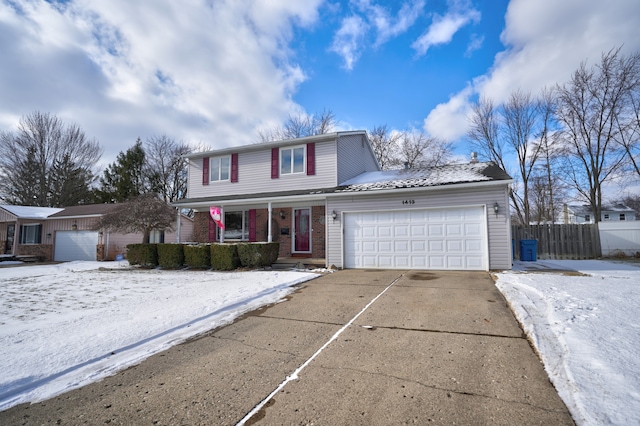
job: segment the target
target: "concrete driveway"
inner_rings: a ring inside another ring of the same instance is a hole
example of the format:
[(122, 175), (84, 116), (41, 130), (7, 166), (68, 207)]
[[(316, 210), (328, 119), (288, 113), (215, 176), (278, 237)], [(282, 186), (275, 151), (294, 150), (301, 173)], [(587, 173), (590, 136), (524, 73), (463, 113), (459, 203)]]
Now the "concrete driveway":
[(573, 424), (573, 421), (488, 273), (478, 272), (452, 272), (344, 270), (308, 282), (287, 301), (254, 312), (233, 323), (157, 355), (113, 377), (38, 404), (18, 406), (0, 413), (0, 424), (173, 424), (232, 425), (236, 424), (295, 425), (482, 424)]

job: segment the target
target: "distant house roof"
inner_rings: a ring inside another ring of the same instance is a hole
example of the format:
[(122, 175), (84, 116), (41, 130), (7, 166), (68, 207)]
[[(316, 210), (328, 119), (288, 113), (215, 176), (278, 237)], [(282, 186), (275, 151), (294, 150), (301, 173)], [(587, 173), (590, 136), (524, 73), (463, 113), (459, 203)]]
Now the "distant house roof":
[(55, 213), (59, 212), (63, 210), (62, 208), (52, 208), (46, 207), (26, 206), (0, 205), (0, 207), (19, 218), (26, 219), (44, 219)]
[[(616, 204), (614, 205), (603, 205), (601, 209), (601, 213), (636, 213), (636, 211), (622, 204)], [(577, 215), (587, 215), (592, 214), (592, 209), (590, 205), (567, 205), (567, 209), (573, 213)]]
[(408, 169), (381, 171), (364, 173), (343, 183), (338, 189), (338, 192), (367, 191), (387, 189), (410, 188), (429, 187), (465, 183), (489, 181), (511, 180), (511, 177), (494, 163), (490, 162), (484, 163), (472, 163), (452, 164), (422, 169)]
[(60, 211), (53, 214), (48, 218), (62, 218), (66, 217), (89, 216), (100, 216), (109, 212), (113, 210), (119, 206), (119, 204), (92, 204), (88, 205), (82, 205), (67, 207), (63, 209), (59, 209)]

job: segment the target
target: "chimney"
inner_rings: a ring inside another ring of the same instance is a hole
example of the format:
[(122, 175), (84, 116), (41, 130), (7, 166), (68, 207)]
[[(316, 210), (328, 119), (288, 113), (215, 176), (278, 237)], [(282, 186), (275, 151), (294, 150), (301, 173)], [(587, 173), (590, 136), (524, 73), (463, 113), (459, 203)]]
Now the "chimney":
[(471, 159), (470, 163), (473, 164), (478, 163), (478, 161), (477, 156), (478, 156), (477, 152), (471, 152)]

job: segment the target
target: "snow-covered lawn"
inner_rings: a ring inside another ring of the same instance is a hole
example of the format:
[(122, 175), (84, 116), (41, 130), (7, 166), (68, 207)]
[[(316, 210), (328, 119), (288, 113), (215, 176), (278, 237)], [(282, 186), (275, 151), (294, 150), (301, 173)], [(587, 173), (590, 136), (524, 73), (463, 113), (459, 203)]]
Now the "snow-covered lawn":
[[(291, 271), (264, 271), (217, 273), (208, 271), (170, 271), (129, 269), (116, 262), (73, 262), (48, 266), (32, 266), (0, 269), (0, 410), (22, 402), (42, 400), (109, 375), (199, 333), (229, 322), (241, 314), (262, 305), (278, 301), (293, 290), (290, 286), (317, 277), (315, 273)], [(604, 261), (539, 261), (534, 264), (542, 270), (549, 268), (578, 271), (582, 274), (548, 272), (522, 273), (516, 268), (532, 262), (518, 263), (514, 271), (499, 273), (497, 283), (542, 356), (548, 374), (579, 425), (640, 424), (640, 318), (639, 314), (640, 267)]]
[(542, 357), (547, 372), (560, 395), (567, 405), (578, 425), (640, 425), (640, 264), (626, 264), (604, 261), (537, 261), (535, 266), (544, 268), (570, 269), (581, 273), (553, 273), (549, 272), (521, 273), (515, 269), (530, 262), (516, 264), (513, 271), (498, 274), (497, 285), (509, 302)]
[(291, 286), (318, 277), (315, 273), (291, 271), (266, 271), (232, 272), (143, 270), (129, 268), (126, 262), (74, 262), (52, 265), (0, 268), (0, 411), (19, 403), (39, 401), (110, 375), (192, 336), (232, 321), (241, 314), (266, 304), (277, 302), (294, 290)]

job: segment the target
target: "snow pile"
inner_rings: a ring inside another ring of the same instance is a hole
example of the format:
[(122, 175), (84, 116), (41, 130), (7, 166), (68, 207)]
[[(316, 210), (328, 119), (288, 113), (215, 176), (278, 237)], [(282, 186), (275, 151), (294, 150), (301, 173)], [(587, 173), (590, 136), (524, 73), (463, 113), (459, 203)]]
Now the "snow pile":
[(537, 263), (551, 269), (570, 269), (581, 273), (520, 273), (516, 271), (498, 274), (497, 285), (509, 302), (541, 356), (551, 380), (579, 425), (628, 424), (640, 424), (640, 320), (637, 315), (640, 284), (640, 268), (630, 265), (601, 261), (562, 261), (542, 262)]
[(0, 380), (0, 410), (24, 402), (44, 400), (68, 390), (88, 384), (135, 364), (192, 336), (230, 322), (241, 314), (263, 305), (276, 302), (294, 290), (291, 286), (318, 277), (314, 273), (290, 271), (216, 272), (206, 271), (171, 271), (130, 269), (125, 262), (73, 262), (56, 265), (0, 268), (0, 354), (3, 370)]

